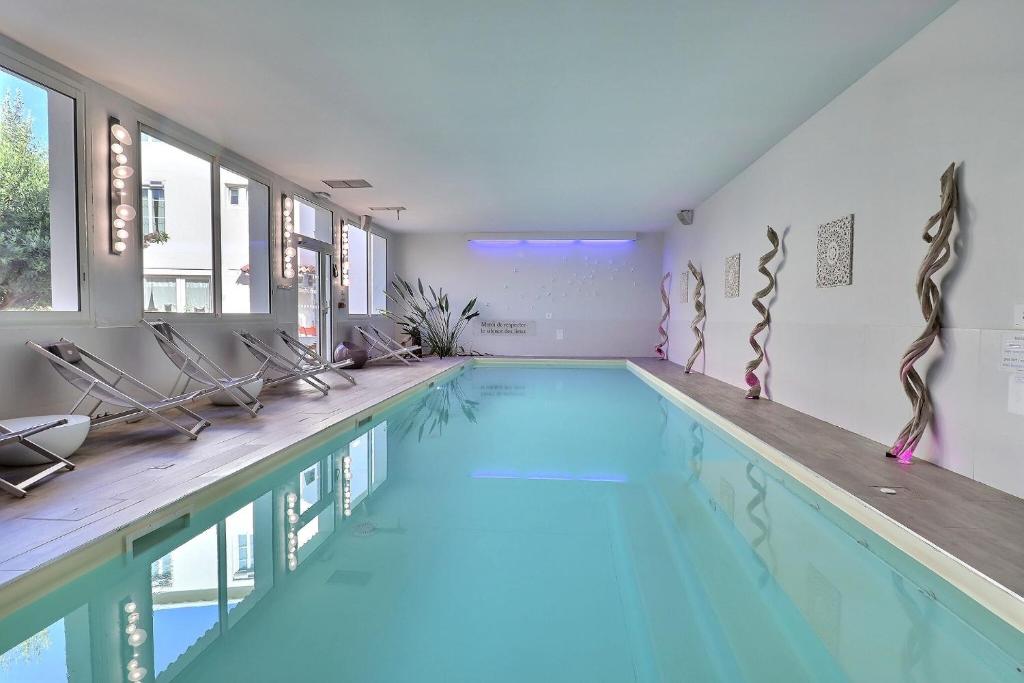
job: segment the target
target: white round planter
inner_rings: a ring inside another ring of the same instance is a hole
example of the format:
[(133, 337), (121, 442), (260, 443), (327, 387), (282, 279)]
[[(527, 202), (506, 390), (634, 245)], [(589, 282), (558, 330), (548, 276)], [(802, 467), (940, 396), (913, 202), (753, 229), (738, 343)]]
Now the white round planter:
[[(73, 454), (85, 440), (91, 426), (89, 417), (85, 415), (49, 415), (43, 416), (3, 419), (0, 422), (5, 428), (15, 431), (66, 418), (68, 423), (39, 433), (29, 438), (38, 445), (66, 458)], [(47, 464), (52, 462), (19, 442), (0, 447), (0, 466), (27, 466)]]
[[(220, 391), (213, 394), (210, 399), (213, 404), (221, 406), (230, 406), (237, 405), (236, 401), (226, 392)], [(261, 390), (264, 382), (262, 378), (240, 385), (250, 396), (257, 397)]]

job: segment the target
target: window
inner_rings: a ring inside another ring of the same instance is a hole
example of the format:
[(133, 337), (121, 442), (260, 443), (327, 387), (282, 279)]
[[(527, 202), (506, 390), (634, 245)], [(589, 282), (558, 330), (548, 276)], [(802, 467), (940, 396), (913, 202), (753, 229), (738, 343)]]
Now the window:
[(367, 274), (368, 236), (366, 232), (354, 226), (349, 225), (348, 229), (349, 241), (349, 283), (348, 299), (349, 313), (353, 315), (364, 315), (368, 313), (368, 283)]
[(270, 259), (269, 255), (270, 225), (270, 187), (222, 166), (219, 171), (221, 184), (220, 249), (221, 312), (231, 314), (270, 313)]
[(162, 241), (166, 231), (164, 187), (160, 181), (153, 181), (142, 185), (141, 206), (143, 239), (148, 243)]
[(295, 205), (294, 220), (294, 227), (297, 234), (307, 236), (328, 244), (333, 243), (333, 213), (329, 210), (315, 205), (296, 197), (294, 201)]
[(387, 241), (384, 237), (375, 234), (370, 236), (370, 279), (372, 287), (371, 292), (371, 311), (375, 314), (381, 314), (387, 310), (386, 288), (387, 284)]
[[(211, 161), (162, 140), (145, 131), (141, 134), (140, 157), (140, 176), (146, 179), (143, 188), (143, 224), (145, 238), (143, 244), (144, 305), (146, 310), (168, 312), (213, 313), (213, 236), (211, 187), (212, 171)], [(174, 281), (174, 299), (169, 302), (170, 290), (168, 283)], [(165, 298), (157, 302), (155, 291), (159, 288)], [(149, 217), (148, 230), (146, 226), (147, 213)]]
[(79, 282), (76, 167), (76, 102), (74, 98), (0, 67), (0, 311), (79, 311)]

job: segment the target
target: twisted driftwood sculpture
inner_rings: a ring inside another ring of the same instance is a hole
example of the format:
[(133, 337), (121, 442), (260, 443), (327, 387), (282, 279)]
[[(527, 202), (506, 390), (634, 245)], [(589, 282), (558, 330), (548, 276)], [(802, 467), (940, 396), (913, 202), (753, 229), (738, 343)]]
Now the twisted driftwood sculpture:
[(684, 369), (687, 374), (691, 372), (693, 364), (704, 348), (704, 336), (702, 326), (705, 316), (705, 305), (704, 280), (702, 272), (695, 267), (692, 261), (688, 261), (688, 268), (695, 278), (694, 301), (695, 316), (690, 326), (697, 341)]
[[(914, 363), (925, 354), (941, 331), (941, 294), (938, 286), (931, 278), (948, 262), (950, 255), (950, 240), (958, 204), (958, 192), (955, 163), (949, 166), (941, 177), (941, 207), (929, 220), (923, 231), (923, 238), (930, 246), (917, 274), (916, 290), (926, 324), (925, 329), (909, 347), (903, 356), (900, 367), (900, 378), (905, 392), (912, 405), (912, 417), (900, 432), (887, 455), (909, 462), (933, 415), (932, 401), (926, 383), (914, 367)], [(937, 224), (938, 228), (933, 236), (931, 231)]]
[(773, 247), (760, 258), (758, 271), (767, 278), (768, 284), (753, 295), (752, 304), (761, 316), (761, 320), (756, 324), (749, 336), (749, 342), (756, 355), (746, 366), (745, 379), (748, 386), (746, 398), (751, 399), (759, 399), (761, 392), (761, 383), (755, 371), (763, 361), (765, 355), (762, 347), (757, 340), (757, 335), (767, 328), (771, 322), (770, 311), (760, 300), (772, 292), (776, 282), (772, 273), (768, 270), (767, 265), (776, 255), (779, 249), (779, 238), (777, 232), (769, 226), (767, 230), (767, 238)]
[(667, 290), (667, 283), (670, 279), (672, 273), (666, 272), (661, 281), (661, 295), (663, 306), (663, 314), (659, 322), (658, 330), (660, 337), (660, 341), (655, 350), (660, 359), (664, 359), (668, 356), (666, 349), (668, 344), (669, 338), (667, 330), (665, 325), (670, 315), (670, 303), (669, 294)]

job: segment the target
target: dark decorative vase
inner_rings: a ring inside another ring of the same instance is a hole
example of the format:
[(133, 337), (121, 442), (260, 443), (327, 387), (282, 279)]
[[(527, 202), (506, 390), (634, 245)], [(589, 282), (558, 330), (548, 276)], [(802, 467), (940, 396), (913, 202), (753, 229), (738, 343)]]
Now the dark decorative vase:
[(333, 358), (334, 362), (341, 362), (345, 360), (352, 360), (351, 369), (359, 369), (363, 367), (369, 359), (368, 350), (349, 341), (345, 341), (337, 345), (334, 351)]

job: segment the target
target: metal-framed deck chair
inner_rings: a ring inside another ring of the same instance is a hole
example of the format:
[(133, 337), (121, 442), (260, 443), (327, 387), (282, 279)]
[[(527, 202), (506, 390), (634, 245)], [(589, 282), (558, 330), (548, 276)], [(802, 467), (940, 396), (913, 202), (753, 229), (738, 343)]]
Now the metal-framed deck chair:
[(381, 354), (370, 358), (368, 362), (376, 362), (391, 359), (396, 359), (407, 365), (411, 365), (410, 358), (418, 362), (423, 360), (412, 352), (421, 348), (417, 346), (404, 347), (398, 342), (383, 334), (373, 326), (369, 325), (371, 332), (358, 324), (355, 328), (371, 347)]
[[(200, 432), (212, 424), (204, 418), (183, 406), (199, 397), (203, 392), (198, 391), (172, 396), (165, 395), (121, 369), (80, 347), (72, 341), (63, 338), (45, 346), (29, 341), (27, 345), (48, 360), (54, 368), (65, 380), (82, 393), (69, 412), (73, 414), (90, 397), (98, 403), (87, 413), (91, 419), (91, 430), (147, 416), (152, 417), (194, 440)], [(183, 425), (162, 414), (172, 410), (179, 411), (196, 422), (190, 426)], [(116, 413), (97, 416), (93, 415), (104, 403), (125, 409)], [(143, 399), (138, 399), (117, 388), (123, 382), (147, 397)], [(114, 376), (110, 380), (102, 374), (101, 370)]]
[(418, 362), (422, 362), (422, 357), (416, 354), (415, 351), (420, 351), (422, 346), (416, 345), (404, 346), (399, 342), (371, 324), (368, 326), (374, 334), (388, 346), (396, 351), (401, 352), (403, 356), (407, 356), (411, 360)]
[(353, 365), (352, 360), (347, 360), (336, 362), (329, 361), (294, 336), (279, 327), (276, 332), (295, 356), (311, 366), (321, 366), (326, 370), (330, 370), (340, 375), (353, 385), (357, 384), (355, 378), (341, 368)]
[(326, 396), (331, 386), (316, 376), (330, 370), (319, 363), (310, 363), (299, 357), (294, 356), (290, 359), (250, 332), (237, 330), (233, 332), (259, 361), (269, 363), (268, 370), (277, 373), (276, 377), (266, 379), (264, 385), (271, 386), (291, 381), (302, 380), (319, 391)]
[(186, 390), (190, 382), (195, 381), (204, 387), (200, 392), (201, 397), (221, 391), (254, 418), (264, 405), (242, 386), (261, 379), (270, 362), (265, 361), (257, 371), (243, 376), (233, 376), (227, 373), (182, 334), (166, 321), (158, 320), (143, 320), (144, 324), (150, 328), (163, 352), (179, 370), (174, 386), (184, 377), (185, 381), (182, 391)]
[(0, 476), (0, 489), (17, 497), (25, 497), (28, 489), (38, 484), (44, 479), (62, 470), (72, 470), (76, 467), (72, 462), (49, 450), (35, 443), (30, 437), (50, 429), (67, 424), (67, 418), (43, 423), (34, 426), (16, 430), (9, 429), (0, 424), (0, 447), (15, 443), (19, 443), (37, 453), (53, 463), (41, 471), (17, 483), (9, 481)]

